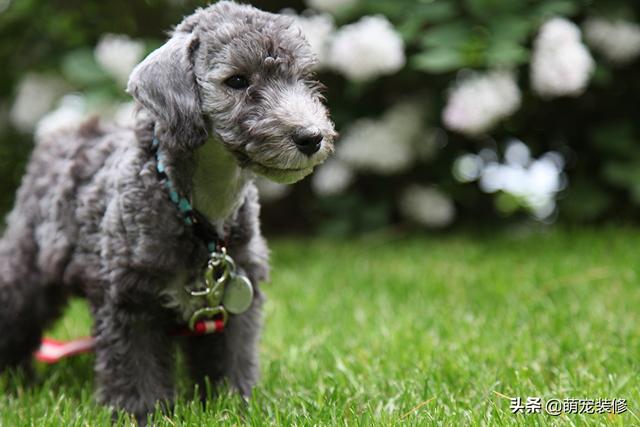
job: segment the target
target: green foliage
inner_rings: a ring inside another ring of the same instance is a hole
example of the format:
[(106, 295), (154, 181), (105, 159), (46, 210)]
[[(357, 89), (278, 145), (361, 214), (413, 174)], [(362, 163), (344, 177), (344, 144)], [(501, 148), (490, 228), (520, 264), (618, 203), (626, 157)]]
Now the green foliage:
[[(533, 40), (541, 23), (553, 16), (565, 16), (580, 25), (590, 15), (634, 20), (640, 15), (640, 4), (617, 0), (598, 2), (581, 0), (361, 0), (335, 17), (338, 26), (357, 21), (362, 15), (385, 14), (406, 42), (407, 66), (397, 74), (366, 82), (351, 82), (331, 71), (324, 69), (318, 75), (328, 88), (327, 96), (332, 115), (341, 133), (361, 117), (378, 117), (392, 104), (410, 98), (419, 100), (425, 105), (424, 128), (443, 136), (428, 160), (417, 162), (414, 169), (395, 177), (359, 177), (347, 194), (325, 200), (309, 195), (304, 199), (289, 199), (290, 218), (314, 218), (302, 220), (296, 226), (319, 230), (332, 235), (365, 232), (400, 221), (394, 206), (399, 192), (409, 183), (435, 184), (455, 200), (462, 222), (489, 220), (522, 210), (522, 201), (506, 194), (486, 195), (473, 183), (462, 184), (452, 179), (451, 168), (458, 155), (488, 147), (500, 152), (509, 138), (515, 137), (527, 143), (535, 157), (552, 149), (565, 155), (568, 186), (560, 196), (560, 219), (567, 221), (596, 221), (609, 218), (637, 218), (640, 207), (640, 147), (638, 143), (640, 127), (636, 112), (640, 90), (638, 61), (617, 67), (596, 55), (597, 68), (587, 92), (582, 97), (552, 101), (543, 100), (530, 93), (528, 76)], [(0, 124), (0, 213), (8, 211), (32, 144), (32, 135), (21, 134), (6, 120), (19, 82), (26, 73), (32, 71), (62, 76), (71, 91), (83, 91), (90, 106), (102, 106), (128, 99), (122, 88), (95, 61), (93, 50), (101, 35), (108, 33), (127, 34), (144, 42), (148, 51), (162, 42), (167, 29), (204, 2), (193, 0), (181, 2), (162, 0), (137, 1), (117, 0), (111, 2), (15, 0), (0, 14)], [(459, 74), (496, 69), (514, 69), (523, 95), (522, 108), (513, 117), (497, 126), (486, 138), (471, 139), (443, 130), (440, 117), (448, 90)], [(303, 1), (269, 0), (256, 5), (275, 12), (289, 6), (303, 11)], [(275, 215), (281, 204), (265, 205), (265, 213)], [(309, 187), (303, 183), (296, 195)]]
[[(406, 42), (408, 55), (408, 69), (396, 78), (395, 84), (369, 87), (369, 91), (395, 88), (394, 96), (383, 93), (382, 102), (400, 99), (418, 88), (429, 88), (429, 109), (427, 124), (436, 127), (441, 126), (440, 117), (447, 91), (460, 70), (515, 69), (519, 76), (518, 82), (523, 94), (523, 106), (515, 116), (492, 131), (490, 137), (473, 140), (449, 133), (449, 145), (438, 151), (435, 159), (422, 168), (433, 169), (430, 173), (418, 172), (408, 175), (414, 178), (445, 186), (463, 211), (461, 217), (476, 221), (498, 214), (508, 216), (520, 211), (525, 203), (506, 193), (499, 193), (491, 203), (478, 191), (459, 191), (460, 187), (475, 185), (451, 183), (450, 177), (452, 161), (461, 150), (476, 152), (483, 148), (501, 151), (506, 140), (515, 136), (528, 144), (534, 156), (550, 150), (558, 151), (568, 160), (565, 171), (569, 184), (559, 197), (560, 219), (566, 221), (594, 221), (609, 218), (637, 218), (640, 207), (640, 150), (638, 139), (640, 129), (634, 111), (640, 95), (640, 86), (634, 76), (640, 71), (637, 60), (622, 66), (611, 64), (595, 53), (597, 68), (587, 93), (581, 97), (548, 101), (537, 97), (528, 91), (528, 76), (533, 40), (540, 25), (551, 17), (566, 17), (579, 25), (588, 17), (620, 18), (633, 21), (640, 16), (640, 6), (619, 0), (602, 3), (579, 0), (522, 1), (518, 0), (436, 0), (407, 3), (403, 1), (361, 1), (361, 8), (342, 18), (346, 23), (363, 14), (384, 13), (396, 26)], [(380, 199), (389, 199), (389, 192), (379, 187)], [(341, 99), (333, 100), (333, 108), (340, 108)], [(448, 168), (439, 169), (440, 163), (448, 163)], [(396, 179), (389, 186), (397, 189)], [(348, 119), (337, 124), (348, 125)]]
[(90, 87), (98, 85), (102, 85), (110, 82), (110, 78), (107, 74), (95, 61), (92, 49), (83, 48), (71, 52), (63, 57), (61, 65), (61, 70), (64, 77), (68, 80), (74, 82), (81, 87)]
[(8, 115), (19, 81), (29, 72), (39, 72), (61, 76), (65, 79), (69, 90), (83, 90), (92, 104), (104, 104), (111, 101), (126, 99), (126, 93), (96, 65), (92, 50), (101, 35), (110, 32), (127, 34), (159, 43), (165, 30), (175, 23), (182, 15), (195, 8), (200, 2), (184, 1), (181, 6), (163, 1), (140, 1), (116, 0), (108, 2), (96, 2), (80, 0), (57, 1), (39, 0), (16, 0), (7, 2), (7, 8), (0, 13), (0, 125), (0, 213), (1, 217), (10, 208), (28, 156), (33, 144), (33, 135), (21, 134), (8, 123)]
[(523, 64), (529, 59), (528, 40), (543, 20), (553, 16), (570, 16), (579, 12), (579, 2), (550, 0), (533, 2), (492, 0), (468, 0), (461, 2), (450, 0), (438, 0), (408, 7), (399, 2), (397, 9), (387, 7), (388, 2), (370, 2), (372, 11), (398, 17), (400, 31), (410, 43), (417, 41), (418, 50), (411, 59), (415, 69), (431, 73), (451, 72), (462, 68), (503, 67), (513, 67)]

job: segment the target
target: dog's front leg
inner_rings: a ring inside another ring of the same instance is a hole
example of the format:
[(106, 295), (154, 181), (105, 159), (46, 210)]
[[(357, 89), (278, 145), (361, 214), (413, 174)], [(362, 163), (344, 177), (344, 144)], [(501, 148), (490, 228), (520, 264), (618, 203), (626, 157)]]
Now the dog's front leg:
[(198, 386), (201, 399), (207, 399), (207, 378), (215, 393), (218, 384), (225, 380), (246, 399), (250, 397), (251, 391), (259, 376), (258, 344), (261, 328), (261, 309), (263, 298), (262, 294), (257, 290), (250, 308), (242, 314), (230, 316), (224, 332), (205, 336), (188, 337), (185, 342), (185, 353), (192, 378)]
[(238, 390), (245, 399), (249, 398), (253, 387), (259, 378), (259, 353), (258, 344), (262, 327), (262, 311), (263, 297), (255, 283), (254, 299), (250, 308), (245, 312), (229, 319), (225, 332), (226, 355), (224, 368), (226, 377), (234, 388)]
[[(184, 343), (184, 351), (190, 375), (198, 389), (200, 399), (204, 402), (207, 398), (210, 391), (213, 395), (224, 378), (225, 338), (224, 333), (199, 336), (194, 336), (185, 338)], [(208, 390), (208, 383), (212, 390)]]
[(170, 407), (174, 396), (174, 381), (173, 377), (174, 359), (172, 342), (162, 321), (162, 316), (141, 304), (132, 305), (107, 301), (95, 312), (96, 320), (95, 328), (96, 340), (96, 369), (98, 401), (115, 409), (123, 409), (135, 416), (142, 426), (146, 423), (147, 414), (153, 411), (157, 402), (166, 408)]

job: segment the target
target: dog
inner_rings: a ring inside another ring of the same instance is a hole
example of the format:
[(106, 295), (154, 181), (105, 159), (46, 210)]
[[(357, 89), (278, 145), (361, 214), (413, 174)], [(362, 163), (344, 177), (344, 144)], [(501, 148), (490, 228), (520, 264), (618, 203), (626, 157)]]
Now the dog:
[[(167, 42), (144, 59), (132, 72), (126, 89), (137, 102), (136, 125), (127, 129), (91, 120), (76, 128), (43, 135), (37, 140), (0, 243), (0, 372), (17, 367), (29, 369), (32, 354), (40, 343), (43, 329), (60, 315), (70, 295), (86, 296), (94, 320), (95, 362), (98, 401), (113, 408), (124, 409), (143, 422), (158, 403), (170, 406), (174, 395), (174, 347), (182, 347), (190, 374), (205, 399), (207, 381), (215, 385), (225, 382), (247, 398), (258, 377), (257, 345), (261, 327), (261, 309), (264, 297), (258, 284), (268, 279), (268, 250), (259, 225), (259, 202), (253, 179), (257, 174), (285, 184), (301, 180), (332, 153), (336, 133), (317, 82), (313, 78), (315, 58), (301, 31), (290, 17), (264, 12), (248, 5), (223, 1), (195, 11), (176, 26)], [(242, 307), (210, 307), (212, 288), (202, 288), (203, 283), (239, 285)], [(222, 332), (197, 336), (175, 337), (166, 331), (194, 320), (223, 322)]]

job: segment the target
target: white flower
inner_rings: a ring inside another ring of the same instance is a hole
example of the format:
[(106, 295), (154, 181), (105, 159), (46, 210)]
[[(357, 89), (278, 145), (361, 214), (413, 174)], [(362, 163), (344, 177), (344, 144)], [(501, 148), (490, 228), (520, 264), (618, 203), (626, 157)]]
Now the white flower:
[(426, 187), (415, 185), (411, 185), (402, 193), (399, 203), (399, 209), (403, 216), (412, 221), (430, 228), (442, 228), (452, 223), (455, 217), (455, 205), (447, 196), (434, 188)]
[(528, 169), (528, 187), (527, 191), (530, 199), (534, 201), (533, 205), (537, 205), (536, 201), (545, 200), (560, 190), (561, 186), (560, 171), (552, 160), (545, 157), (543, 157), (532, 162)]
[(133, 40), (129, 37), (125, 35), (105, 34), (101, 38), (94, 51), (95, 59), (102, 68), (114, 77), (119, 84), (126, 84), (130, 73), (141, 59), (144, 53), (144, 44), (140, 41)]
[(599, 52), (607, 59), (612, 62), (620, 64), (628, 63), (637, 57), (640, 53), (640, 25), (629, 21), (620, 20), (612, 21), (600, 18), (591, 18), (585, 22), (584, 27), (585, 39), (587, 43)]
[(486, 74), (478, 74), (465, 78), (452, 89), (449, 95), (447, 104), (443, 111), (442, 116), (443, 123), (448, 129), (468, 135), (477, 135), (489, 130), (501, 120), (513, 114), (521, 105), (521, 93), (512, 73), (501, 71), (494, 71)]
[(335, 29), (333, 18), (328, 14), (318, 14), (314, 15), (296, 15), (292, 16), (294, 20), (301, 30), (309, 43), (319, 62), (319, 66), (326, 65), (327, 59), (329, 41)]
[(534, 43), (530, 71), (532, 88), (538, 95), (548, 98), (563, 96), (578, 96), (584, 92), (594, 69), (594, 61), (585, 45), (581, 41), (581, 33), (579, 28), (570, 21), (560, 18), (555, 18), (543, 24)]
[(337, 151), (339, 158), (359, 170), (371, 171), (385, 175), (393, 174), (407, 169), (412, 161), (412, 154), (409, 144), (397, 143), (394, 134), (388, 130), (384, 123), (369, 119), (359, 119), (350, 128), (346, 130)]
[(85, 100), (83, 96), (76, 94), (67, 94), (59, 102), (57, 108), (47, 114), (38, 122), (35, 133), (36, 140), (40, 140), (46, 135), (63, 130), (71, 129), (79, 125), (86, 119), (87, 109)]
[(487, 193), (493, 193), (499, 191), (503, 191), (522, 199), (528, 208), (540, 219), (546, 218), (554, 212), (556, 194), (563, 189), (562, 173), (563, 161), (559, 153), (552, 152), (546, 153), (538, 159), (531, 160), (529, 156), (529, 149), (523, 150), (524, 143), (515, 140), (509, 146), (506, 152), (507, 162), (503, 164), (493, 161), (485, 165), (480, 178), (480, 188)]
[(346, 164), (334, 158), (327, 161), (314, 172), (311, 183), (313, 189), (319, 196), (326, 196), (335, 195), (341, 193), (350, 185), (354, 178), (354, 173)]
[(307, 5), (312, 8), (318, 10), (328, 12), (333, 14), (337, 14), (355, 5), (359, 0), (306, 0)]
[(390, 22), (382, 15), (375, 16), (365, 16), (355, 23), (343, 27), (337, 31), (329, 49), (328, 60), (330, 65), (350, 79), (356, 81), (365, 81), (384, 75), (395, 73), (403, 67), (405, 63), (404, 44), (400, 36), (395, 30)]
[(285, 184), (277, 183), (266, 178), (262, 177), (258, 177), (255, 179), (255, 183), (258, 189), (260, 198), (262, 201), (269, 202), (278, 200), (284, 198), (291, 190), (291, 186)]
[(367, 119), (360, 119), (347, 129), (337, 149), (338, 157), (345, 162), (356, 169), (387, 175), (393, 174), (408, 169), (415, 161), (414, 145), (416, 138), (420, 136), (423, 129), (421, 117), (422, 111), (418, 104), (411, 102), (404, 102), (396, 105), (386, 112), (379, 120)]
[(521, 141), (517, 139), (513, 139), (509, 141), (509, 142), (505, 150), (504, 156), (506, 163), (510, 165), (517, 166), (525, 167), (529, 165), (531, 161), (531, 155), (528, 146)]
[(33, 131), (37, 123), (53, 106), (57, 98), (61, 95), (64, 88), (64, 84), (60, 79), (49, 76), (33, 74), (27, 74), (19, 84), (16, 97), (10, 111), (10, 120), (20, 131), (27, 132)]

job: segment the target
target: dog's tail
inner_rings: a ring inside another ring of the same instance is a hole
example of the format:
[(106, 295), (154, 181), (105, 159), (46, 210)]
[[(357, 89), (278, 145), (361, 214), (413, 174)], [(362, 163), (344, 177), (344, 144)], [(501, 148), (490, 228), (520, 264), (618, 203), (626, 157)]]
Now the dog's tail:
[(43, 329), (59, 312), (64, 300), (60, 287), (48, 285), (37, 267), (38, 248), (31, 228), (23, 221), (9, 221), (9, 226), (0, 240), (0, 373), (9, 367), (18, 366), (28, 367), (32, 354), (39, 346)]

